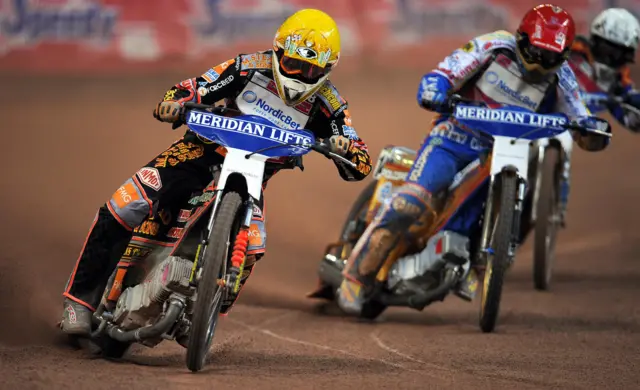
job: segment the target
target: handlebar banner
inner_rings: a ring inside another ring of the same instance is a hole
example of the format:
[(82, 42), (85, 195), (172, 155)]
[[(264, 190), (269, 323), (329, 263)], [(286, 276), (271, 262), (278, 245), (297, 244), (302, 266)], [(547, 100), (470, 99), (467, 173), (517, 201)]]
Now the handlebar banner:
[(284, 144), (312, 145), (315, 141), (312, 137), (298, 132), (285, 130), (277, 127), (259, 123), (244, 119), (224, 117), (199, 111), (190, 111), (187, 120), (187, 124), (194, 124), (218, 130), (245, 134), (260, 138), (267, 139)]
[(475, 120), (487, 122), (521, 125), (542, 128), (552, 128), (561, 129), (568, 121), (566, 117), (553, 115), (549, 115), (503, 109), (494, 109), (479, 107), (473, 107), (461, 105), (456, 105), (455, 118), (461, 120)]

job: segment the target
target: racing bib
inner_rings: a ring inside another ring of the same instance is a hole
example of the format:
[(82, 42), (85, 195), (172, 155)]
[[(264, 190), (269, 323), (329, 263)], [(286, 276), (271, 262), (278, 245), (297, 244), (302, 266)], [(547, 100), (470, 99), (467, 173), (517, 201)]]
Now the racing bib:
[(550, 84), (549, 82), (545, 82), (534, 84), (527, 83), (522, 79), (522, 75), (516, 63), (503, 55), (498, 55), (488, 68), (484, 72), (476, 83), (476, 88), (487, 97), (499, 103), (514, 105), (536, 111), (541, 103)]
[(237, 98), (236, 103), (240, 111), (246, 114), (260, 116), (270, 121), (277, 126), (289, 130), (303, 129), (306, 125), (309, 119), (309, 114), (311, 107), (311, 103), (307, 101), (300, 104), (294, 107), (287, 106), (280, 98), (274, 81), (267, 77), (255, 71), (250, 81), (241, 92)]

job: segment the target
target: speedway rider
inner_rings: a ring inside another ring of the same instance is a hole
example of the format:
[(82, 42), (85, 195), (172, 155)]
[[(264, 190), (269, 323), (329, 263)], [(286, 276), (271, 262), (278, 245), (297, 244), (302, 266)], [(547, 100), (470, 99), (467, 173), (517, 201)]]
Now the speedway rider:
[[(199, 76), (182, 81), (171, 88), (154, 110), (153, 116), (160, 121), (174, 123), (174, 129), (183, 123), (183, 105), (186, 101), (213, 105), (224, 98), (227, 107), (235, 108), (246, 114), (262, 116), (284, 129), (310, 129), (317, 138), (324, 139), (328, 148), (356, 164), (357, 169), (335, 162), (340, 175), (346, 181), (358, 181), (364, 179), (372, 169), (366, 144), (355, 134), (347, 104), (327, 77), (336, 66), (340, 55), (340, 38), (336, 23), (328, 14), (314, 9), (304, 9), (293, 14), (276, 31), (272, 49), (238, 56), (214, 67)], [(91, 317), (109, 278), (132, 236), (132, 230), (167, 205), (186, 202), (194, 192), (201, 191), (212, 179), (209, 167), (223, 162), (225, 149), (187, 130), (183, 137), (126, 181), (98, 211), (84, 246), (64, 291), (64, 307), (61, 327), (65, 333), (86, 336), (91, 332)], [(265, 182), (279, 170), (300, 166), (300, 159), (273, 159), (268, 161), (265, 174)], [(265, 253), (264, 241), (259, 247), (250, 247), (241, 281), (243, 285), (255, 262)], [(225, 303), (222, 310), (227, 312), (237, 296)], [(260, 230), (260, 236), (265, 237), (264, 224), (256, 222)]]
[[(598, 93), (619, 99), (628, 106), (623, 107), (620, 103), (612, 101), (604, 104), (599, 104), (586, 97), (587, 106), (593, 114), (607, 109), (617, 121), (632, 132), (640, 132), (640, 95), (635, 91), (633, 82), (630, 77), (629, 64), (635, 62), (635, 55), (640, 35), (640, 25), (637, 19), (627, 10), (620, 8), (610, 8), (599, 13), (591, 23), (589, 37), (577, 36), (571, 47), (568, 62), (575, 75), (582, 92), (588, 95)], [(572, 144), (568, 137), (563, 137), (566, 133), (559, 137), (567, 154), (563, 174), (563, 184), (560, 196), (562, 217), (561, 222), (564, 226), (570, 186), (570, 160), (572, 148)]]
[[(617, 98), (636, 109), (640, 109), (640, 94), (634, 90), (634, 84), (630, 77), (630, 71), (629, 64), (634, 63), (640, 36), (640, 25), (635, 16), (625, 9), (621, 8), (609, 8), (598, 14), (591, 23), (589, 37), (578, 36), (571, 48), (569, 63), (583, 92), (590, 93), (603, 93)], [(608, 109), (618, 122), (633, 132), (640, 132), (640, 115), (638, 110), (626, 110), (618, 103), (611, 102), (604, 107), (593, 106), (592, 111), (596, 111), (600, 108)], [(586, 99), (589, 106), (589, 99)]]
[[(423, 76), (418, 90), (417, 99), (421, 107), (445, 114), (450, 108), (450, 96), (455, 93), (465, 98), (484, 102), (490, 107), (497, 107), (503, 104), (517, 105), (541, 113), (563, 112), (573, 119), (583, 120), (590, 115), (581, 99), (575, 76), (566, 62), (575, 33), (574, 23), (570, 15), (561, 8), (545, 3), (527, 12), (522, 20), (515, 36), (506, 31), (498, 31), (476, 37), (444, 59), (435, 70)], [(435, 125), (422, 145), (407, 178), (407, 183), (396, 191), (359, 240), (348, 261), (339, 291), (338, 304), (347, 313), (362, 314), (363, 307), (381, 286), (375, 276), (383, 264), (393, 262), (403, 255), (402, 250), (409, 243), (418, 242), (430, 227), (441, 210), (437, 200), (450, 184), (457, 172), (489, 150), (490, 146), (456, 126), (447, 115), (440, 115), (434, 120)], [(607, 137), (576, 134), (572, 135), (581, 148), (591, 151), (603, 150), (608, 143)], [(458, 294), (473, 297), (471, 285), (476, 283), (478, 275), (471, 274), (456, 287)], [(478, 209), (476, 216), (469, 216), (468, 222), (480, 217)], [(461, 227), (460, 234), (465, 234), (466, 227)]]

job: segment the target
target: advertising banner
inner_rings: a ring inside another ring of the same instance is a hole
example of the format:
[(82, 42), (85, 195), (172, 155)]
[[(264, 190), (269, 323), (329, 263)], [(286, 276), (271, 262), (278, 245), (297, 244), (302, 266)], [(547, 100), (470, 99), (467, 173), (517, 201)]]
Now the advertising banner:
[[(0, 0), (0, 70), (45, 73), (68, 73), (79, 72), (105, 74), (137, 70), (147, 72), (181, 69), (202, 69), (241, 53), (270, 49), (276, 29), (285, 18), (298, 9), (317, 8), (329, 13), (338, 23), (342, 39), (342, 53), (350, 67), (394, 65), (396, 58), (407, 66), (422, 63), (425, 56), (443, 56), (475, 35), (502, 29), (513, 31), (524, 13), (533, 4), (529, 1), (506, 0), (214, 0)], [(575, 18), (580, 33), (586, 32), (593, 16), (606, 7), (623, 6), (635, 13), (640, 12), (640, 0), (556, 0), (555, 4), (565, 7)]]

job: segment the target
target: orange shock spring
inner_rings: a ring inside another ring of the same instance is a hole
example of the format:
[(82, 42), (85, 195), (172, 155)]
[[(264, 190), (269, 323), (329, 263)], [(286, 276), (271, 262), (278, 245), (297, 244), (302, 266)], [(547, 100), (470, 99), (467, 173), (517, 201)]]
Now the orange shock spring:
[(241, 229), (236, 237), (233, 249), (231, 260), (233, 266), (239, 268), (241, 267), (244, 261), (248, 246), (248, 229)]

